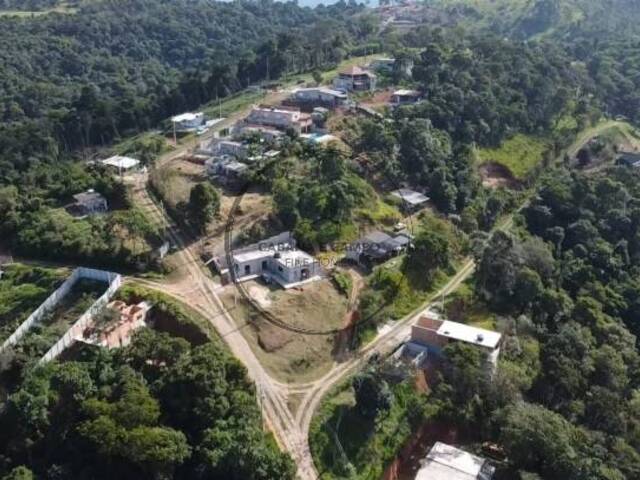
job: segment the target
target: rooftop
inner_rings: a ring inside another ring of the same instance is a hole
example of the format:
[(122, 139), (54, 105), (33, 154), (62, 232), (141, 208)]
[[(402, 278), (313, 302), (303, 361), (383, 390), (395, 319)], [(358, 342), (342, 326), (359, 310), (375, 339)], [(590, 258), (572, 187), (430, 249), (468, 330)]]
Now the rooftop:
[(494, 468), (487, 464), (485, 459), (441, 442), (437, 442), (432, 448), (427, 456), (424, 464), (417, 474), (415, 480), (490, 480), (493, 475)]
[(303, 251), (295, 249), (284, 251), (279, 252), (280, 257), (276, 260), (284, 267), (289, 268), (297, 266), (304, 266), (313, 264), (316, 261), (313, 256), (310, 255)]
[(500, 342), (501, 334), (493, 331), (482, 329), (459, 323), (445, 320), (437, 330), (437, 334), (441, 336), (464, 342), (482, 346), (491, 349), (496, 348)]
[(266, 258), (273, 256), (273, 252), (272, 251), (257, 249), (248, 250), (233, 254), (233, 257), (236, 262), (242, 263), (250, 261), (255, 260)]
[(352, 66), (343, 69), (339, 71), (339, 75), (353, 76), (357, 76), (366, 75), (371, 77), (375, 77), (375, 75), (371, 72), (367, 70), (357, 66)]
[(419, 205), (428, 202), (430, 198), (426, 196), (419, 192), (405, 188), (401, 188), (392, 192), (392, 195), (398, 198), (411, 205)]
[(179, 123), (187, 121), (192, 121), (197, 119), (203, 116), (204, 115), (201, 111), (196, 113), (185, 113), (175, 116), (171, 118), (171, 121), (175, 123)]
[(393, 92), (393, 95), (400, 96), (405, 96), (416, 97), (420, 96), (420, 92), (416, 90), (404, 89), (400, 89)]
[(311, 92), (316, 91), (337, 97), (343, 98), (347, 99), (347, 94), (339, 90), (332, 89), (327, 87), (311, 87), (307, 88), (302, 88), (296, 89), (294, 93), (303, 92)]
[(91, 203), (95, 201), (100, 201), (105, 199), (101, 194), (96, 192), (92, 189), (88, 190), (88, 191), (80, 193), (73, 195), (74, 200), (78, 203)]
[(139, 165), (140, 161), (136, 159), (130, 157), (122, 156), (115, 155), (101, 162), (105, 165), (112, 166), (121, 169), (129, 169)]

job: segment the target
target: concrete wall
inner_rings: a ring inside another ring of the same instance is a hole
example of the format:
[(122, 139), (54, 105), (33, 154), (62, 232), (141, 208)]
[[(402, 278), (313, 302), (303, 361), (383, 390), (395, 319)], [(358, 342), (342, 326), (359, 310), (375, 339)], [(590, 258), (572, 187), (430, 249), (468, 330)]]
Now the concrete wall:
[(75, 270), (80, 271), (78, 279), (82, 278), (86, 278), (107, 283), (109, 285), (107, 289), (100, 298), (93, 303), (89, 308), (65, 333), (49, 350), (38, 362), (43, 363), (53, 360), (58, 356), (76, 340), (93, 321), (93, 316), (105, 307), (122, 283), (121, 276), (112, 272), (82, 268)]
[(105, 282), (110, 285), (105, 293), (94, 305), (101, 301), (109, 292), (111, 297), (120, 285), (122, 281), (120, 275), (110, 272), (80, 267), (74, 270), (61, 286), (48, 297), (13, 333), (0, 347), (1, 354), (5, 349), (18, 343), (30, 329), (41, 321), (47, 315), (54, 310), (80, 279), (87, 278)]

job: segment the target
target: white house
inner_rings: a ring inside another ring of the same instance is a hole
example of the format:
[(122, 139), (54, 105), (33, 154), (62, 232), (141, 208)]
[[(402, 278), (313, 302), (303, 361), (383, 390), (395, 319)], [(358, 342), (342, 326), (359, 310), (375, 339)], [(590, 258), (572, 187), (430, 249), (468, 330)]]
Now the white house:
[(295, 241), (289, 232), (284, 233), (245, 248), (235, 250), (232, 254), (232, 265), (227, 264), (226, 258), (215, 257), (213, 260), (223, 279), (229, 281), (231, 267), (234, 271), (235, 279), (240, 282), (262, 277), (267, 281), (274, 281), (286, 289), (321, 279), (322, 271), (320, 264), (310, 255), (295, 248)]
[(188, 112), (190, 113), (185, 113), (172, 117), (171, 121), (174, 127), (175, 131), (179, 131), (183, 132), (192, 131), (204, 126), (205, 122), (205, 117), (203, 112), (192, 113)]
[(486, 459), (469, 453), (465, 451), (441, 442), (436, 442), (422, 463), (421, 467), (416, 474), (415, 480), (491, 480), (495, 472), (495, 468)]
[(462, 342), (480, 349), (486, 354), (491, 372), (495, 371), (500, 353), (502, 335), (497, 332), (438, 318), (435, 314), (430, 313), (420, 317), (412, 327), (411, 334), (411, 341), (427, 346), (429, 350), (435, 354), (439, 355), (444, 347), (451, 342)]
[(348, 94), (342, 91), (337, 90), (324, 87), (316, 87), (312, 88), (300, 88), (294, 91), (292, 99), (296, 103), (309, 106), (325, 106), (334, 108), (344, 105), (348, 99)]

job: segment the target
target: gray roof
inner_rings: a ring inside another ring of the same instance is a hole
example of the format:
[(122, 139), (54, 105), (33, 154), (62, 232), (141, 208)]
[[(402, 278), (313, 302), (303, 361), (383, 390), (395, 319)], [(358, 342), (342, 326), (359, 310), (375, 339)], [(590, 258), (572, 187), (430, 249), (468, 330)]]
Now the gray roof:
[(392, 195), (400, 199), (404, 202), (411, 205), (415, 206), (428, 202), (430, 198), (421, 193), (410, 189), (402, 188), (392, 192)]
[(99, 193), (89, 190), (89, 191), (77, 194), (73, 196), (74, 200), (78, 203), (83, 204), (92, 203), (96, 201), (105, 201), (105, 198)]

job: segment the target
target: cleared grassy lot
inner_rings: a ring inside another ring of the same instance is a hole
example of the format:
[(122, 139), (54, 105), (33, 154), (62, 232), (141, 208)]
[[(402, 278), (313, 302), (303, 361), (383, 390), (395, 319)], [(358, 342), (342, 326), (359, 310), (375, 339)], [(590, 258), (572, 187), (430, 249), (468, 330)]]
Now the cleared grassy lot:
[(550, 147), (544, 140), (531, 136), (523, 134), (518, 134), (505, 141), (499, 148), (485, 149), (478, 149), (478, 156), (479, 164), (492, 163), (496, 163), (501, 165), (508, 169), (516, 179), (522, 180), (542, 161), (545, 151)]

